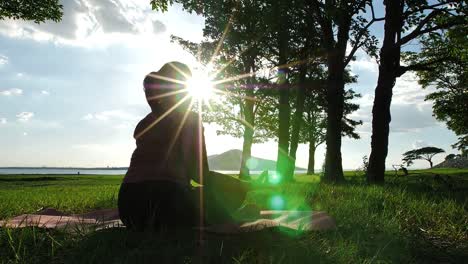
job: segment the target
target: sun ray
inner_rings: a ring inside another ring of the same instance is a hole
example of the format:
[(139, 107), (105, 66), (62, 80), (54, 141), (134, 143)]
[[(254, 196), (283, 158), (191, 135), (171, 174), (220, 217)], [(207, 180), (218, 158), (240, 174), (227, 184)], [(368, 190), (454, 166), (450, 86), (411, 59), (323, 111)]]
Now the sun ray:
[(259, 100), (253, 97), (237, 94), (229, 91), (225, 91), (217, 89), (214, 90), (218, 93), (219, 93), (229, 96), (239, 97), (240, 98), (253, 101), (257, 101)]
[(185, 81), (183, 81), (176, 79), (161, 75), (153, 73), (150, 73), (149, 76), (154, 77), (154, 78), (170, 82), (180, 84), (185, 84)]
[(185, 89), (181, 89), (176, 91), (169, 92), (159, 95), (148, 97), (147, 98), (148, 101), (154, 100), (170, 96), (182, 93), (187, 92), (187, 89), (183, 88)]
[(241, 74), (231, 77), (219, 80), (213, 82), (213, 85), (217, 85), (229, 82), (243, 79), (249, 77), (250, 77), (255, 74), (253, 73), (243, 73), (245, 74)]
[(237, 119), (239, 122), (253, 130), (255, 129), (253, 125), (244, 119)]
[(208, 63), (208, 65), (212, 64), (214, 61), (216, 56), (217, 56), (221, 49), (221, 47), (224, 42), (225, 37), (226, 37), (229, 30), (232, 24), (232, 19), (233, 21), (234, 14), (232, 13), (226, 26), (224, 30), (220, 40), (218, 42), (214, 52), (210, 59), (210, 60)]
[[(198, 165), (199, 163), (198, 170), (199, 168), (198, 173), (200, 182), (198, 183), (203, 186), (198, 190), (200, 190), (199, 204), (200, 204), (199, 212), (200, 220), (199, 218), (200, 223), (200, 227), (204, 228), (204, 198), (203, 200), (204, 192), (203, 187), (204, 182), (203, 173), (203, 147), (204, 141), (203, 143), (204, 136), (203, 138), (202, 116), (202, 109), (201, 104), (198, 104), (198, 116), (199, 114), (198, 123)], [(204, 232), (200, 232), (200, 239), (202, 239), (202, 233)]]
[[(234, 58), (231, 59), (219, 69), (212, 74), (213, 79), (214, 78), (219, 74), (222, 72), (233, 63), (238, 59), (234, 57)], [(247, 47), (242, 51), (240, 52), (238, 56), (242, 56), (243, 54), (249, 50), (254, 46), (255, 46), (256, 42), (254, 41), (253, 40), (252, 44)]]
[(159, 117), (152, 123), (142, 131), (136, 135), (135, 134), (135, 139), (138, 139), (163, 119), (172, 112), (179, 106), (189, 98), (191, 98), (187, 95), (178, 102), (164, 113)]
[(276, 68), (281, 69), (289, 67), (301, 65), (310, 62), (314, 57), (310, 57), (302, 60), (299, 60), (291, 62), (281, 65), (276, 66)]
[(189, 79), (191, 76), (187, 73), (183, 71), (178, 67), (174, 64), (173, 63), (169, 63), (171, 66), (172, 67), (177, 71), (184, 76), (185, 79)]
[(177, 139), (178, 138), (183, 126), (185, 123), (189, 113), (190, 113), (194, 102), (193, 97), (190, 101), (190, 103), (185, 112), (183, 116), (182, 120), (179, 125), (177, 129), (173, 139), (171, 141), (168, 150), (166, 154), (166, 159), (174, 146)]

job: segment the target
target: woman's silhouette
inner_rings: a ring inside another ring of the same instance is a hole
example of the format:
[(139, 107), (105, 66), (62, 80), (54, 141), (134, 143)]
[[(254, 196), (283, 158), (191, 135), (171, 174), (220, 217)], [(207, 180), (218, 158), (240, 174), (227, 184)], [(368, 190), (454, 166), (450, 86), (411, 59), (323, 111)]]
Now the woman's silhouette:
[[(137, 230), (152, 229), (158, 229), (162, 227), (189, 226), (203, 225), (203, 222), (216, 223), (232, 221), (232, 212), (240, 206), (246, 194), (246, 185), (230, 176), (209, 172), (203, 129), (198, 114), (190, 112), (191, 100), (186, 91), (184, 84), (191, 75), (189, 68), (180, 62), (171, 62), (166, 64), (157, 72), (152, 72), (146, 76), (143, 83), (146, 98), (151, 108), (151, 112), (137, 124), (134, 134), (136, 141), (136, 148), (133, 153), (128, 171), (125, 176), (119, 192), (118, 203), (120, 218), (128, 228)], [(197, 188), (192, 187), (191, 180), (204, 185)]]

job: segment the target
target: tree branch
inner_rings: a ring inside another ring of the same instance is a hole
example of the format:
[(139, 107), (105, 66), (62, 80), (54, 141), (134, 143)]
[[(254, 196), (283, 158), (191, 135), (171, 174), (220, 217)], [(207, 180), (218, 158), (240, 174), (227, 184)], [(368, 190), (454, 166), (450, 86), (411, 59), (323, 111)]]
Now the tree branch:
[(416, 13), (421, 12), (425, 10), (434, 9), (440, 6), (442, 6), (447, 4), (449, 3), (444, 2), (443, 3), (439, 3), (427, 6), (425, 6), (421, 8), (414, 10), (410, 11), (410, 10), (404, 12), (403, 14), (404, 18), (408, 18), (411, 15)]
[(424, 63), (418, 63), (406, 66), (399, 66), (396, 73), (398, 77), (399, 77), (408, 71), (424, 71), (433, 70), (432, 66), (436, 64), (444, 61), (448, 59), (450, 57), (444, 57), (442, 58)]
[(374, 22), (382, 21), (386, 18), (385, 17), (379, 18), (375, 18), (374, 15), (373, 6), (372, 9), (372, 20), (361, 30), (359, 34), (356, 38), (356, 43), (351, 51), (347, 57), (344, 65), (346, 67), (352, 59), (356, 51), (361, 47), (363, 43), (360, 43), (362, 37), (368, 29)]
[(402, 45), (425, 33), (426, 33), (439, 29), (443, 28), (445, 27), (438, 26), (432, 27), (433, 29), (432, 30), (428, 30), (428, 29), (423, 30), (421, 29), (434, 18), (440, 14), (443, 13), (439, 10), (434, 10), (423, 19), (412, 32), (405, 36), (400, 39), (397, 43), (397, 45)]

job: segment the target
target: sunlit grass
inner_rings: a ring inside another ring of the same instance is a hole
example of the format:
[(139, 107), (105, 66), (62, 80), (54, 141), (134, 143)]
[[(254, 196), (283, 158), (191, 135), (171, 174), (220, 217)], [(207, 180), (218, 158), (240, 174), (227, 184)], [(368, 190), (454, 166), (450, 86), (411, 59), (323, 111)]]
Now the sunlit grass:
[[(202, 248), (195, 232), (179, 230), (168, 235), (131, 233), (121, 229), (101, 231), (77, 235), (27, 228), (18, 230), (0, 229), (0, 260), (7, 262), (105, 263), (132, 263), (136, 262), (183, 263), (392, 263), (462, 262), (466, 258), (468, 250), (467, 210), (468, 170), (428, 170), (424, 171), (410, 171), (410, 177), (393, 177), (393, 172), (388, 172), (387, 184), (380, 186), (369, 186), (364, 183), (362, 175), (347, 171), (347, 183), (335, 185), (319, 183), (319, 175), (298, 175), (296, 183), (275, 185), (250, 192), (246, 201), (265, 209), (273, 209), (271, 199), (279, 196), (283, 201), (282, 210), (323, 210), (336, 219), (337, 229), (332, 231), (306, 233), (294, 236), (280, 232), (269, 231), (235, 236), (208, 236)], [(67, 212), (82, 212), (90, 209), (116, 206), (116, 196), (121, 176), (60, 176), (53, 180), (46, 178), (40, 181), (12, 181), (26, 176), (0, 176), (0, 211), (2, 216), (31, 212), (42, 206), (52, 206)], [(452, 189), (435, 179), (435, 174), (439, 174), (453, 182), (456, 187)]]

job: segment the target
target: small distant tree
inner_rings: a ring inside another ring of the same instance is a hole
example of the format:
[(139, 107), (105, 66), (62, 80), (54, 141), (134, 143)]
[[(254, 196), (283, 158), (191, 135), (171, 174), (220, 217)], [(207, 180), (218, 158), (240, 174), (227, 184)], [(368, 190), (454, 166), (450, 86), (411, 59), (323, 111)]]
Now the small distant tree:
[(47, 20), (51, 20), (57, 22), (61, 20), (63, 13), (63, 6), (59, 4), (59, 0), (8, 0), (4, 1), (0, 1), (0, 21), (6, 18), (15, 19), (31, 20), (37, 23), (45, 22)]
[(430, 169), (431, 167), (432, 169), (433, 165), (432, 159), (435, 155), (446, 152), (444, 150), (436, 147), (425, 147), (417, 149), (408, 151), (403, 154), (404, 158), (403, 157), (403, 162), (407, 165), (405, 166), (409, 166), (414, 163), (412, 162), (415, 160), (423, 159), (428, 161), (430, 165)]
[(455, 154), (448, 154), (445, 158), (446, 162), (448, 160), (452, 160), (457, 158), (457, 155)]

